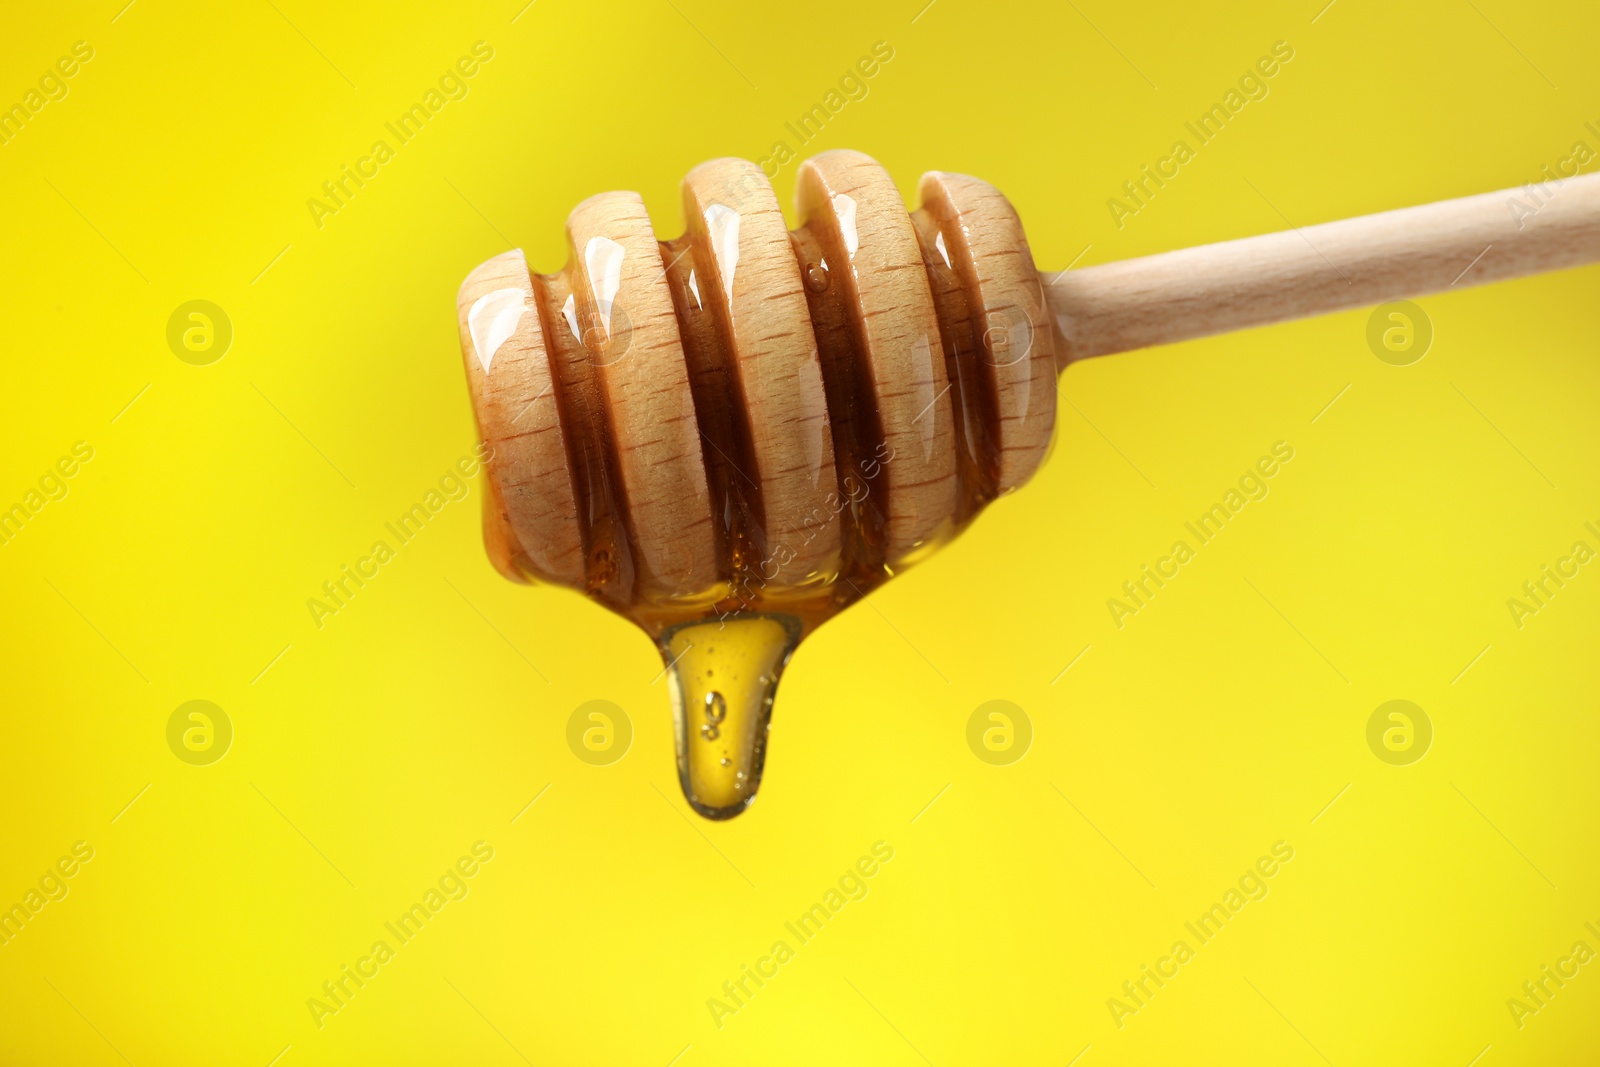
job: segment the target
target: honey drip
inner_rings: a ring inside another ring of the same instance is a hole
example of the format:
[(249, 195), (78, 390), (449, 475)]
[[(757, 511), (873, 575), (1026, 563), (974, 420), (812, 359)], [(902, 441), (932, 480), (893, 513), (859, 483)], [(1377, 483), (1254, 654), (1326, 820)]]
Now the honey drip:
[(678, 625), (664, 632), (658, 644), (666, 663), (674, 710), (677, 767), (682, 791), (696, 813), (718, 821), (738, 815), (752, 802), (761, 782), (770, 719), (778, 681), (801, 636), (799, 620), (789, 615), (751, 613)]

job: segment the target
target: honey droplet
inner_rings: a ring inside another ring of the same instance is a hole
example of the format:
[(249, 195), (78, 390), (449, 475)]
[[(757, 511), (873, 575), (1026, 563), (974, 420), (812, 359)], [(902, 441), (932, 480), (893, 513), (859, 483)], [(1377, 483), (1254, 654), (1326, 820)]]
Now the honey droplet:
[(830, 285), (831, 275), (825, 263), (808, 263), (804, 270), (804, 283), (809, 290), (815, 293), (820, 293), (826, 291)]
[(673, 700), (679, 781), (687, 800), (700, 815), (713, 819), (728, 819), (742, 812), (752, 801), (760, 785), (773, 700), (782, 671), (798, 643), (802, 629), (799, 619), (785, 614), (741, 613), (722, 619), (715, 618), (679, 624), (664, 631), (658, 643), (667, 668)]

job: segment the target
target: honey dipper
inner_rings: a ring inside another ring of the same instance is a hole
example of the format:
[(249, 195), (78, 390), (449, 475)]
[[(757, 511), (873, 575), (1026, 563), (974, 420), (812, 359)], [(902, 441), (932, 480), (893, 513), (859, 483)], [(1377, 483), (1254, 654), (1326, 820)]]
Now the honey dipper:
[(492, 562), (507, 578), (570, 586), (634, 621), (658, 644), (673, 691), (679, 783), (696, 812), (717, 820), (743, 812), (760, 786), (773, 694), (794, 647), (816, 626), (952, 538), (992, 499), (1025, 483), (1042, 460), (1054, 429), (1056, 374), (1075, 360), (1600, 260), (1600, 174), (1053, 274), (1038, 273), (1014, 208), (993, 186), (967, 176), (932, 171), (920, 180), (921, 206), (910, 214), (885, 170), (857, 151), (828, 151), (801, 164), (797, 192), (800, 228), (788, 231), (767, 177), (754, 163), (724, 158), (696, 167), (682, 185), (688, 233), (659, 242), (637, 193), (605, 193), (580, 203), (566, 223), (571, 258), (560, 274), (534, 275), (518, 249), (476, 267), (460, 288), (457, 317), (478, 429), (489, 446), (484, 534)]

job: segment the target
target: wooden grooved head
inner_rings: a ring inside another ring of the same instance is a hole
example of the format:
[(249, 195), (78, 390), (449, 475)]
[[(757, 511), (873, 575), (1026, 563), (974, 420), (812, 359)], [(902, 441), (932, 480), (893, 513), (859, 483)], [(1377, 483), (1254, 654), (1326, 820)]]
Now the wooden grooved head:
[(1004, 196), (976, 178), (935, 172), (922, 177), (922, 207), (909, 214), (887, 172), (861, 153), (834, 150), (805, 161), (798, 176), (799, 229), (789, 233), (768, 180), (755, 164), (727, 158), (696, 167), (682, 186), (687, 233), (659, 242), (637, 193), (606, 193), (580, 203), (567, 222), (571, 259), (557, 275), (532, 275), (520, 251), (505, 252), (472, 271), (461, 288), (457, 311), (468, 380), (481, 436), (489, 444), (486, 543), (501, 573), (585, 590), (658, 636), (669, 626), (714, 615), (782, 610), (812, 627), (952, 537), (991, 500), (1027, 481), (1046, 452), (1055, 421), (1055, 357), (1050, 316), (1020, 223)]

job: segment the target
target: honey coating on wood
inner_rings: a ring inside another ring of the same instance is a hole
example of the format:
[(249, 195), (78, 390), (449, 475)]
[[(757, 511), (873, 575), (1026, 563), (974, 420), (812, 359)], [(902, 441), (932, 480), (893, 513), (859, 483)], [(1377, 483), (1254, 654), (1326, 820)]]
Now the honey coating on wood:
[[(631, 603), (634, 584), (633, 557), (623, 525), (615, 484), (614, 442), (605, 428), (606, 417), (594, 375), (593, 363), (598, 347), (598, 324), (592, 317), (587, 324), (579, 320), (566, 275), (533, 276), (533, 289), (552, 364), (552, 393), (557, 401), (567, 461), (578, 502), (577, 521), (583, 548), (583, 590), (614, 610), (624, 610)], [(529, 579), (549, 580), (536, 570)]]
[(820, 624), (956, 536), (989, 502), (1029, 477), (1047, 448), (1054, 421), (1054, 352), (1042, 292), (1014, 211), (992, 187), (962, 176), (930, 174), (923, 181), (924, 205), (911, 214), (877, 164), (859, 153), (829, 152), (802, 167), (800, 228), (788, 233), (761, 169), (740, 160), (718, 160), (696, 169), (684, 183), (688, 232), (674, 240), (646, 240), (650, 225), (635, 194), (605, 194), (581, 204), (568, 228), (572, 259), (561, 273), (532, 275), (517, 252), (495, 258), (468, 277), (458, 301), (463, 350), (481, 436), (493, 448), (485, 508), (486, 546), (502, 574), (576, 588), (639, 625), (660, 649), (673, 693), (680, 781), (691, 806), (710, 819), (743, 812), (760, 786), (772, 705), (782, 671), (798, 644)]

